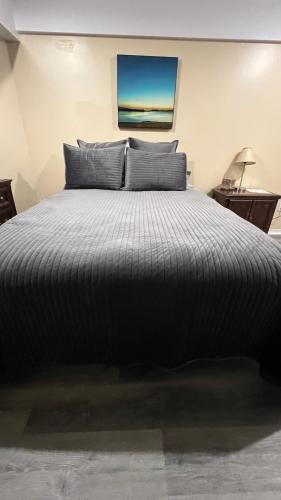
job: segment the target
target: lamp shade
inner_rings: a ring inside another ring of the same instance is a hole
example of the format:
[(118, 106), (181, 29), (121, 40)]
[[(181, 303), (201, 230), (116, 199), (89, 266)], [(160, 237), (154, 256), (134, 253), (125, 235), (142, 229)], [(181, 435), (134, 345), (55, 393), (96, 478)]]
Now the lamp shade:
[(251, 165), (256, 163), (255, 159), (254, 158), (253, 149), (250, 147), (244, 147), (240, 153), (239, 153), (235, 163), (238, 165)]

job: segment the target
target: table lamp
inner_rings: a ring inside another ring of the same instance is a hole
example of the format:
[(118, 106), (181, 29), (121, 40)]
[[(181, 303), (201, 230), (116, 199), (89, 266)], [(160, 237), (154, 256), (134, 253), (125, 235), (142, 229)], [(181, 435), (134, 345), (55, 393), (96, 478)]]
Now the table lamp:
[(256, 164), (254, 157), (253, 151), (251, 147), (244, 147), (238, 155), (236, 161), (234, 162), (238, 165), (243, 167), (242, 172), (240, 183), (238, 190), (239, 192), (244, 191), (244, 188), (242, 187), (242, 183), (246, 165), (251, 165)]

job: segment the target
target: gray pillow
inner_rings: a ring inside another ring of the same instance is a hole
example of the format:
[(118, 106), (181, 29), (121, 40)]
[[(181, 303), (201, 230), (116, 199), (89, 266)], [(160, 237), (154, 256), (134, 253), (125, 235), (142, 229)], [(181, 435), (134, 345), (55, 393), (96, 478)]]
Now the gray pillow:
[(126, 155), (125, 184), (124, 190), (142, 191), (140, 190), (186, 190), (186, 153), (155, 153), (140, 151), (129, 148)]
[(113, 142), (103, 142), (89, 143), (84, 141), (80, 139), (77, 139), (77, 143), (80, 148), (97, 148), (95, 149), (104, 148), (108, 148), (120, 146), (124, 145), (125, 146), (127, 142), (127, 139), (122, 140)]
[(119, 189), (122, 184), (122, 180), (124, 165), (124, 156), (125, 148), (124, 146), (101, 149), (78, 148), (70, 145), (64, 144), (65, 171), (66, 189), (81, 188)]
[(138, 139), (130, 137), (128, 139), (129, 143), (129, 147), (134, 149), (153, 152), (158, 153), (175, 153), (178, 145), (178, 140), (176, 140), (172, 142), (160, 142), (156, 143), (145, 141)]

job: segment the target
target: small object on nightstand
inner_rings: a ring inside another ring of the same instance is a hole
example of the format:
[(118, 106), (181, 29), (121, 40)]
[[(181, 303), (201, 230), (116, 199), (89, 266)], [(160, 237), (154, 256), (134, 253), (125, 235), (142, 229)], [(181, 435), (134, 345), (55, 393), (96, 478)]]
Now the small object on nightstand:
[(213, 190), (213, 197), (218, 203), (234, 212), (241, 217), (255, 225), (267, 233), (268, 233), (270, 227), (277, 203), (281, 196), (261, 189), (252, 189), (241, 191), (234, 190), (232, 191), (226, 191), (221, 189), (221, 185)]
[(222, 180), (222, 183), (220, 187), (222, 190), (229, 191), (233, 191), (235, 188), (235, 179), (229, 178), (224, 177)]
[(17, 213), (11, 188), (11, 179), (0, 179), (0, 225), (4, 223), (8, 220), (17, 215)]
[(251, 165), (256, 164), (256, 162), (254, 158), (253, 151), (251, 147), (244, 147), (236, 159), (236, 165), (242, 166), (242, 173), (240, 182), (238, 190), (238, 192), (242, 192), (246, 190), (242, 186), (243, 178), (245, 171), (246, 164), (247, 165)]

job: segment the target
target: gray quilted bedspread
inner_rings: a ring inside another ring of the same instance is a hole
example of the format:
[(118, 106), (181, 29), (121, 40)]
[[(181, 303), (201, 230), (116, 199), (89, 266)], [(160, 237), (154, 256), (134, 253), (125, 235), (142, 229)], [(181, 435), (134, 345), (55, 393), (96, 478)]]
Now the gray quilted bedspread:
[(136, 192), (93, 190), (67, 190), (47, 199), (3, 225), (0, 230), (0, 356), (2, 365), (7, 368), (17, 365), (30, 366), (61, 362), (65, 363), (102, 362), (117, 364), (145, 361), (174, 366), (193, 358), (238, 355), (260, 356), (263, 350), (278, 333), (281, 316), (281, 247), (266, 234), (199, 192), (190, 189), (184, 192)]

